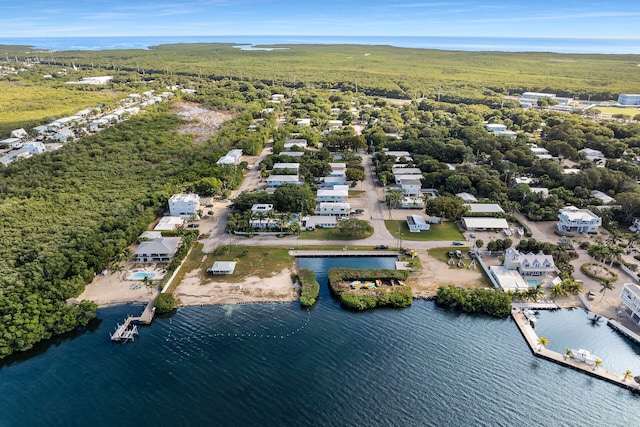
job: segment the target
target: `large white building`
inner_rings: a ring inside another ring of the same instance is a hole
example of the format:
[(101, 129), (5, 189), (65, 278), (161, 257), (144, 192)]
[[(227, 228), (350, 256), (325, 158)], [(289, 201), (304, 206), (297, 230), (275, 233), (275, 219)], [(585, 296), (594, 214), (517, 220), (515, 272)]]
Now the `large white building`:
[(428, 224), (422, 216), (416, 215), (411, 215), (406, 217), (407, 224), (410, 232), (414, 233), (415, 232), (419, 232), (425, 230), (430, 230), (430, 224)]
[(348, 190), (327, 189), (323, 190), (317, 190), (317, 202), (346, 202), (348, 199)]
[(135, 262), (147, 263), (150, 262), (169, 262), (172, 260), (180, 246), (182, 239), (181, 237), (166, 237), (162, 238), (156, 238), (150, 241), (143, 241), (135, 252)]
[(180, 217), (186, 219), (193, 219), (197, 218), (200, 207), (200, 197), (196, 194), (175, 194), (170, 198), (168, 202), (170, 214), (172, 216)]
[(510, 228), (505, 218), (478, 217), (462, 217), (462, 222), (465, 229), (469, 231), (496, 230), (503, 230)]
[(620, 94), (618, 98), (618, 103), (622, 105), (640, 105), (640, 94)]
[(640, 325), (640, 288), (637, 284), (631, 283), (624, 283), (621, 295), (621, 300), (623, 307), (623, 312), (628, 315), (635, 324)]
[(557, 229), (561, 232), (580, 233), (597, 233), (599, 228), (602, 224), (601, 218), (599, 217), (589, 210), (585, 209), (579, 209), (573, 206), (569, 206), (560, 210), (558, 217)]
[(537, 254), (530, 253), (524, 254), (513, 248), (508, 248), (505, 253), (505, 258), (503, 264), (504, 267), (509, 270), (517, 270), (522, 276), (545, 276), (553, 274), (557, 272), (552, 256), (541, 253)]
[(304, 150), (307, 148), (308, 144), (306, 139), (290, 139), (285, 141), (284, 145), (285, 151), (289, 152), (293, 151), (294, 146)]

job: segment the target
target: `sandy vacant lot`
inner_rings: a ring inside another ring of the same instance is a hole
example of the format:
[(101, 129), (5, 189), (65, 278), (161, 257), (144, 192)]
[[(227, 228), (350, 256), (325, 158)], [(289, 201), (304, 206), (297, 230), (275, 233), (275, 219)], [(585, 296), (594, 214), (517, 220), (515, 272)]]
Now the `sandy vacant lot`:
[(84, 292), (77, 298), (80, 300), (86, 299), (95, 301), (100, 307), (131, 302), (147, 302), (155, 296), (159, 292), (157, 287), (148, 288), (141, 284), (141, 281), (129, 280), (124, 280), (125, 272), (115, 274), (97, 275), (91, 283), (86, 286)]
[[(413, 289), (413, 293), (414, 297), (427, 298), (435, 296), (438, 287), (442, 285), (453, 284), (468, 287), (481, 287), (486, 286), (482, 279), (481, 270), (479, 266), (476, 270), (471, 270), (467, 268), (459, 268), (454, 266), (450, 266), (444, 262), (429, 255), (423, 251), (419, 251), (418, 255), (423, 267), (421, 271), (412, 273), (407, 282)], [(470, 260), (464, 260), (468, 264)]]
[(188, 273), (174, 292), (175, 297), (179, 300), (179, 304), (183, 306), (204, 305), (215, 305), (241, 303), (286, 302), (297, 301), (300, 287), (291, 281), (291, 270), (287, 269), (275, 275), (267, 278), (262, 278), (251, 276), (240, 282), (229, 283), (225, 282), (203, 282), (198, 276), (198, 269)]
[(208, 110), (199, 104), (188, 102), (179, 102), (175, 104), (173, 112), (180, 118), (188, 122), (179, 127), (178, 133), (195, 135), (195, 142), (200, 143), (205, 141), (210, 137), (215, 134), (223, 122), (233, 118), (233, 114), (223, 111)]

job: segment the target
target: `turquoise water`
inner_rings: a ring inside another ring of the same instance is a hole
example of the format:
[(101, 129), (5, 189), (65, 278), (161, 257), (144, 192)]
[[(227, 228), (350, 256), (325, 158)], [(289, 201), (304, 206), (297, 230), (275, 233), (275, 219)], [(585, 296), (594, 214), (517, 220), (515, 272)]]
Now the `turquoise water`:
[[(532, 425), (557, 426), (632, 426), (640, 416), (640, 400), (626, 390), (533, 357), (512, 320), (464, 315), (422, 300), (405, 309), (382, 309), (358, 313), (343, 310), (326, 288), (326, 269), (337, 266), (379, 266), (393, 259), (300, 259), (300, 266), (316, 269), (322, 287), (319, 304), (306, 311), (297, 304), (265, 304), (182, 308), (171, 318), (157, 318), (150, 327), (140, 327), (140, 338), (132, 344), (111, 344), (108, 333), (128, 314), (141, 312), (144, 305), (124, 305), (99, 310), (100, 319), (89, 330), (47, 342), (27, 354), (6, 360), (0, 367), (0, 426), (185, 426), (189, 425), (238, 426), (501, 426)], [(542, 312), (538, 328), (562, 349), (561, 337), (576, 333), (561, 319), (550, 321), (556, 313)], [(594, 327), (577, 317), (574, 325), (584, 328), (584, 348), (591, 349), (607, 363), (613, 357), (593, 344), (602, 338), (590, 335)], [(609, 329), (605, 324), (594, 328)]]
[(140, 272), (133, 274), (132, 278), (136, 280), (142, 280), (146, 277), (152, 278), (156, 275), (153, 273), (149, 273)]
[(528, 279), (530, 280), (526, 280), (526, 281), (530, 287), (535, 287), (542, 283), (540, 280)]

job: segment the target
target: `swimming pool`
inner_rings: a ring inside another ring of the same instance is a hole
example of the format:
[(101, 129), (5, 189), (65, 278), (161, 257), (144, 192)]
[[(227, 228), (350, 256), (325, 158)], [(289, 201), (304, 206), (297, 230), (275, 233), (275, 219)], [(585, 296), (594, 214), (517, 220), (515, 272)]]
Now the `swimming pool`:
[(135, 280), (142, 280), (146, 277), (152, 278), (156, 275), (153, 273), (151, 273), (139, 272), (134, 274), (130, 277)]
[(542, 284), (542, 281), (538, 280), (530, 279), (531, 280), (526, 280), (529, 286), (532, 287), (536, 287)]

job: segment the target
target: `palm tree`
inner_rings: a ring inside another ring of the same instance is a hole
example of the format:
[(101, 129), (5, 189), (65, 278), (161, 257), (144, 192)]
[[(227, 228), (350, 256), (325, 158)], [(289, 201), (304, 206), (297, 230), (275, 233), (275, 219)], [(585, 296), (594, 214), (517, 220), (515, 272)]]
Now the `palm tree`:
[(622, 254), (624, 253), (624, 249), (616, 244), (617, 245), (609, 245), (608, 248), (608, 254), (610, 261), (609, 269), (610, 268), (611, 269), (613, 265), (614, 261), (616, 261), (620, 263), (622, 260)]
[(549, 341), (548, 342), (548, 338), (547, 338), (543, 336), (539, 337), (537, 341), (540, 346), (538, 350), (539, 351), (541, 351), (543, 347), (547, 346)]
[(600, 292), (602, 293), (601, 301), (603, 300), (605, 293), (608, 290), (613, 290), (615, 287), (612, 282), (611, 280), (602, 280), (601, 284), (601, 288)]
[(602, 364), (602, 360), (598, 358), (596, 358), (595, 361), (595, 365), (593, 370), (597, 370), (600, 365)]
[(567, 292), (565, 288), (564, 284), (560, 283), (561, 284), (554, 285), (551, 290), (551, 295), (554, 299), (558, 297), (566, 296)]
[(532, 300), (533, 301), (538, 301), (544, 294), (544, 290), (543, 290), (541, 285), (536, 285), (538, 286), (533, 286), (529, 288), (526, 292), (527, 298)]
[(627, 381), (626, 380), (633, 377), (631, 370), (629, 370), (627, 369), (624, 373), (623, 377), (623, 381)]
[(566, 350), (565, 348), (565, 361), (566, 359), (567, 358), (571, 358), (573, 355), (573, 351), (571, 349), (567, 348)]
[(115, 274), (124, 271), (124, 267), (121, 264), (117, 263), (118, 264), (114, 264), (111, 268), (111, 274)]

